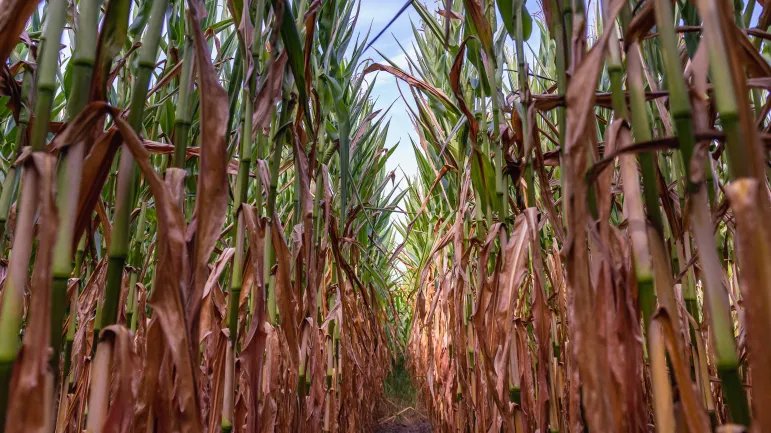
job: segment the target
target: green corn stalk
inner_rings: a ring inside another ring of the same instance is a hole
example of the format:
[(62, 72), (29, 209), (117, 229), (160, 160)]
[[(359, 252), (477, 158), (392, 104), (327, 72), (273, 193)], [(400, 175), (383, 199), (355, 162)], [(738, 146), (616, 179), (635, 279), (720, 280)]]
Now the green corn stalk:
[[(686, 189), (693, 196), (695, 208), (691, 213), (697, 243), (705, 265), (705, 276), (706, 295), (715, 343), (714, 347), (718, 372), (723, 382), (723, 392), (735, 422), (749, 426), (749, 411), (746, 398), (739, 377), (739, 365), (727, 295), (723, 289), (721, 277), (713, 265), (718, 263), (711, 226), (709, 209), (703, 189), (691, 184), (690, 163), (695, 143), (693, 132), (691, 105), (681, 72), (673, 23), (671, 4), (658, 0), (656, 4), (656, 18), (669, 86), (671, 112), (674, 119), (687, 180)], [(726, 70), (728, 63), (716, 63), (717, 58), (712, 56), (726, 56), (714, 52), (714, 46), (709, 45), (717, 102), (727, 139), (729, 150), (738, 148), (743, 150), (738, 133), (738, 118), (735, 103), (732, 111), (730, 102), (733, 98), (725, 84), (730, 85), (730, 79), (722, 74)], [(746, 155), (729, 154), (729, 165), (733, 158), (736, 171), (731, 170), (735, 177), (744, 165)], [(738, 156), (743, 162), (734, 160)]]
[(192, 77), (194, 58), (194, 52), (192, 39), (186, 34), (185, 39), (182, 70), (181, 72), (175, 121), (174, 128), (174, 143), (173, 166), (176, 168), (185, 168), (186, 152), (189, 141), (189, 133), (191, 126), (191, 103), (193, 78)]
[[(550, 0), (553, 11), (557, 11), (552, 18), (552, 25), (550, 30), (553, 35), (556, 49), (555, 58), (555, 62), (557, 77), (558, 95), (565, 97), (567, 89), (567, 77), (566, 68), (569, 61), (569, 45), (565, 36), (569, 37), (568, 31), (573, 27), (567, 24), (564, 13), (560, 14), (559, 4), (558, 0)], [(564, 154), (567, 120), (567, 111), (565, 107), (557, 107), (558, 137), (558, 142), (561, 162)], [(565, 177), (560, 175), (561, 191), (565, 191)], [(567, 218), (569, 218), (567, 212), (563, 212), (563, 225), (567, 224)], [(566, 204), (563, 201), (563, 209)]]
[[(120, 159), (112, 237), (109, 249), (109, 260), (107, 274), (107, 281), (100, 323), (94, 327), (100, 329), (117, 322), (118, 304), (124, 266), (129, 252), (130, 232), (130, 217), (135, 200), (138, 175), (132, 156), (129, 152), (123, 152)], [(141, 133), (142, 121), (149, 82), (154, 68), (168, 0), (160, 0), (153, 3), (150, 19), (139, 55), (136, 76), (133, 87), (128, 122), (137, 134)]]
[[(655, 175), (655, 156), (649, 152), (644, 152), (638, 155), (638, 160), (642, 169), (643, 195), (649, 221), (654, 228), (657, 236), (663, 236), (663, 225), (658, 196), (658, 187)], [(651, 140), (652, 136), (647, 114), (644, 91), (639, 72), (635, 75), (637, 79), (628, 79), (627, 84), (629, 91), (631, 111), (631, 122), (634, 139), (638, 142)], [(643, 284), (638, 285), (640, 303), (645, 329), (649, 329), (651, 317), (656, 305), (656, 295), (652, 282), (647, 280), (647, 270), (644, 265), (640, 271)], [(637, 44), (633, 44), (626, 54), (628, 68), (639, 67), (640, 62), (635, 60), (629, 60), (631, 56), (640, 56)], [(625, 20), (626, 14), (622, 13), (622, 30), (629, 24)], [(639, 257), (641, 265), (645, 262)], [(640, 254), (644, 254), (641, 249)]]
[[(62, 151), (57, 180), (57, 205), (60, 215), (56, 244), (54, 248), (51, 314), (51, 343), (53, 354), (51, 362), (55, 377), (55, 386), (58, 386), (59, 362), (62, 337), (62, 328), (66, 307), (66, 295), (68, 282), (73, 270), (73, 253), (72, 248), (76, 213), (85, 143), (82, 139)], [(80, 3), (78, 30), (76, 34), (76, 46), (72, 61), (74, 81), (68, 108), (68, 117), (70, 121), (83, 110), (88, 102), (94, 66), (96, 59), (96, 48), (99, 6), (100, 0), (85, 0)], [(68, 372), (66, 368), (63, 373), (66, 378)]]
[[(255, 21), (256, 27), (259, 31), (255, 31), (254, 36), (254, 40), (251, 46), (252, 63), (255, 68), (260, 64), (260, 56), (262, 51), (263, 41), (262, 35), (263, 17), (265, 6), (265, 0), (258, 0), (256, 8), (257, 13)], [(261, 178), (258, 174), (255, 181), (256, 199), (256, 207), (260, 215), (262, 211), (263, 201), (263, 187)], [(266, 138), (263, 131), (258, 131), (256, 135), (256, 157), (258, 160), (262, 159)], [(254, 88), (257, 89), (257, 77), (255, 72), (252, 78)]]
[[(520, 89), (524, 114), (521, 118), (522, 124), (522, 135), (527, 143), (531, 127), (528, 123), (528, 113), (530, 98), (530, 94), (528, 82), (528, 67), (525, 60), (524, 45), (522, 7), (519, 0), (515, 2), (516, 17), (516, 41), (515, 39), (516, 48), (518, 81)], [(527, 183), (527, 195), (528, 207), (536, 207), (535, 196), (534, 172), (532, 164), (532, 155), (528, 154), (523, 157), (524, 162), (527, 164), (526, 168), (525, 179)], [(499, 168), (503, 163), (502, 158), (498, 163)], [(508, 199), (501, 197), (505, 204)], [(498, 177), (498, 169), (495, 176)], [(494, 96), (492, 100), (497, 100)], [(495, 131), (497, 132), (497, 126)]]
[[(109, 256), (106, 285), (103, 304), (97, 310), (97, 315), (94, 324), (94, 334), (98, 336), (100, 330), (117, 322), (118, 317), (120, 294), (124, 269), (129, 253), (131, 235), (130, 230), (130, 216), (134, 205), (139, 175), (132, 156), (127, 150), (121, 153), (119, 167), (112, 238), (109, 247)], [(168, 0), (160, 0), (153, 3), (150, 20), (137, 63), (138, 69), (133, 86), (128, 122), (137, 134), (141, 133), (142, 121), (149, 83), (154, 68), (168, 2)], [(94, 360), (108, 359), (112, 346), (112, 341), (100, 341), (95, 348)], [(106, 384), (99, 380), (90, 381), (92, 402), (94, 395), (105, 392)], [(102, 377), (104, 365), (96, 361), (92, 366), (92, 377)]]
[[(634, 260), (634, 268), (641, 308), (646, 331), (656, 302), (652, 267), (649, 252), (648, 240), (643, 231), (642, 235), (638, 232), (642, 227), (630, 228), (630, 236), (632, 243), (632, 252)], [(628, 114), (626, 98), (622, 84), (625, 73), (621, 63), (620, 49), (617, 43), (609, 43), (608, 66), (612, 96), (612, 104), (614, 112), (614, 121), (626, 121)], [(630, 156), (621, 156), (620, 166), (625, 196), (641, 196), (636, 167), (633, 163)], [(639, 201), (625, 198), (625, 207), (631, 227), (631, 221), (644, 222), (645, 215)], [(644, 110), (644, 106), (640, 104), (640, 88), (630, 82), (630, 87), (634, 88), (631, 93), (636, 108), (633, 112), (633, 120), (636, 111), (638, 116), (637, 122), (638, 128), (644, 130), (645, 126), (640, 115), (640, 110)], [(615, 23), (606, 23), (612, 28), (605, 30), (616, 32)], [(636, 53), (637, 49), (632, 49), (631, 53)]]
[[(21, 170), (16, 166), (12, 164), (7, 173), (0, 194), (0, 248), (4, 243), (6, 226), (13, 199), (17, 189)], [(33, 75), (30, 67), (24, 67), (21, 97), (23, 103), (20, 111), (19, 120), (17, 128), (17, 141), (14, 155), (17, 156), (26, 143), (27, 132), (31, 115), (27, 103), (32, 85)]]
[[(289, 120), (295, 104), (293, 99), (289, 99), (286, 91), (282, 100), (281, 112), (274, 137), (274, 147), (270, 163), (270, 184), (268, 193), (267, 210), (267, 215), (271, 218), (275, 218), (279, 171), (284, 140), (287, 127), (291, 127)], [(270, 226), (266, 235), (265, 244), (265, 262), (264, 271), (268, 303), (267, 307), (269, 320), (275, 326), (277, 322), (276, 295), (273, 278), (270, 273), (276, 261), (275, 252), (270, 233)]]
[[(34, 223), (34, 217), (37, 211), (37, 179), (29, 176), (30, 182), (22, 186), (17, 214), (17, 221), (14, 244), (12, 249), (9, 268), (3, 295), (2, 310), (0, 314), (0, 433), (4, 432), (11, 375), (19, 347), (19, 334), (22, 324), (23, 290), (28, 278), (28, 268), (32, 251)], [(67, 2), (63, 0), (52, 0), (47, 11), (46, 24), (39, 54), (36, 87), (37, 92), (34, 111), (36, 121), (31, 132), (30, 145), (33, 152), (44, 152), (49, 126), (51, 111), (56, 89), (56, 74), (59, 64), (59, 46), (64, 25)]]
[[(234, 210), (236, 217), (235, 253), (231, 275), (230, 294), (228, 302), (228, 325), (230, 332), (230, 346), (228, 350), (228, 364), (226, 370), (226, 394), (225, 399), (226, 403), (223, 407), (222, 422), (223, 432), (232, 430), (233, 410), (233, 403), (235, 399), (236, 382), (234, 373), (235, 369), (235, 359), (238, 328), (238, 307), (243, 282), (245, 229), (241, 205), (247, 201), (249, 183), (249, 173), (252, 155), (252, 128), (253, 100), (256, 94), (259, 50), (259, 38), (249, 47), (242, 43), (241, 49), (245, 56), (251, 51), (254, 71), (249, 77), (248, 64), (244, 63), (244, 77), (248, 79), (242, 92), (244, 117), (241, 145), (239, 152), (239, 165), (236, 183)], [(261, 34), (262, 18), (262, 0), (257, 7), (255, 35)], [(241, 17), (243, 21), (251, 17)], [(259, 188), (256, 194), (261, 195)]]
[(334, 98), (334, 106), (335, 112), (338, 122), (339, 148), (340, 166), (340, 220), (339, 222), (341, 234), (347, 220), (349, 184), (350, 172), (350, 139), (351, 125), (349, 113), (349, 108), (344, 99), (344, 90), (336, 79), (326, 75), (322, 76)]
[[(137, 319), (136, 310), (137, 306), (136, 293), (136, 286), (139, 276), (138, 270), (132, 270), (129, 275), (129, 281), (126, 311), (126, 321), (128, 326), (133, 330), (137, 330)], [(147, 203), (142, 201), (140, 207), (140, 213), (138, 217), (135, 242), (134, 247), (131, 252), (131, 263), (137, 263), (141, 260), (143, 241), (146, 225)]]

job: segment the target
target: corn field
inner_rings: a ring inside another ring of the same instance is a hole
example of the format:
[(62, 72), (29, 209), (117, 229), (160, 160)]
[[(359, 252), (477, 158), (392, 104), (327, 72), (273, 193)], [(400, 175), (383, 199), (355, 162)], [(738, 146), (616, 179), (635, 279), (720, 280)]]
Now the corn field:
[(354, 39), (355, 4), (316, 1), (293, 5), (282, 1), (96, 1), (4, 2), (1, 21), (3, 192), (2, 220), (4, 253), (0, 348), (0, 424), (6, 432), (45, 432), (360, 431), (370, 424), (396, 336), (389, 292), (395, 281), (388, 264), (394, 233), (388, 218), (402, 196), (389, 186), (395, 176), (385, 172), (387, 123), (374, 108), (360, 68), (364, 42)]
[[(765, 2), (713, 0), (548, 0), (526, 5), (523, 0), (406, 1), (419, 18), (405, 69), (377, 52), (377, 40), (360, 21), (361, 2), (337, 0), (0, 0), (0, 432), (369, 432), (382, 416), (383, 388), (394, 358), (405, 356), (422, 409), (436, 432), (771, 432), (771, 226), (770, 175), (771, 8)], [(412, 144), (419, 171), (401, 188), (392, 165), (388, 110), (378, 110), (372, 93), (377, 80), (395, 80), (416, 134)]]

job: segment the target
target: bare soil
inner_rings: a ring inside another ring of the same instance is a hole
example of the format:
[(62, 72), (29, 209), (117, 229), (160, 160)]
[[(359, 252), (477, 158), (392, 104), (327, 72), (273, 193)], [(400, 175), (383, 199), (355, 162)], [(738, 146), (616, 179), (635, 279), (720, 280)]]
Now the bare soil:
[(418, 409), (409, 406), (392, 411), (390, 415), (381, 418), (374, 429), (374, 433), (432, 433), (433, 431), (431, 424), (423, 413)]
[(374, 433), (432, 433), (432, 425), (427, 421), (418, 421), (407, 424), (397, 421), (390, 421), (380, 425), (375, 428)]
[(379, 402), (378, 415), (371, 431), (375, 433), (432, 433), (433, 429), (421, 402), (417, 397), (417, 393), (403, 359), (400, 357), (395, 363), (384, 384), (384, 394)]

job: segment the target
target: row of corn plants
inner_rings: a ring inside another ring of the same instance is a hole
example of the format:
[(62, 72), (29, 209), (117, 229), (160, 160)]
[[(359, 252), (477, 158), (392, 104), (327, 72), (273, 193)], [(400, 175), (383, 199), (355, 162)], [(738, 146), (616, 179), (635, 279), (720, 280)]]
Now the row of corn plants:
[[(389, 61), (368, 68), (390, 73), (401, 83), (416, 131), (414, 146), (419, 172), (405, 199), (406, 218), (400, 220), (403, 293), (412, 293), (414, 305), (408, 344), (412, 374), (437, 432), (644, 432), (771, 431), (771, 354), (768, 343), (771, 327), (771, 249), (768, 157), (771, 67), (767, 56), (771, 10), (766, 2), (713, 0), (579, 1), (543, 0), (532, 16), (522, 0), (447, 0), (434, 12), (421, 2), (411, 4), (421, 20), (406, 70)], [(535, 25), (541, 38), (528, 41)]]
[(78, 0), (12, 0), (0, 4), (0, 250), (0, 432), (172, 432), (365, 431), (373, 421), (392, 349), (400, 339), (394, 296), (393, 253), (397, 239), (389, 218), (405, 193), (394, 188), (396, 176), (384, 166), (394, 150), (386, 147), (387, 113), (375, 110), (362, 56), (367, 39), (356, 31), (357, 2), (308, 0)]

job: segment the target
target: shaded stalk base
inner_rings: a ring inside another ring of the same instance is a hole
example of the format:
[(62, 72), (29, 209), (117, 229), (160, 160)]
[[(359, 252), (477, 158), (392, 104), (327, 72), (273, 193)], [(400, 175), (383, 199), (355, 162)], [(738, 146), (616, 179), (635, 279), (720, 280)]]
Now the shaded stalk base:
[(68, 281), (68, 277), (55, 276), (53, 280), (51, 306), (51, 345), (53, 352), (50, 361), (51, 368), (54, 374), (54, 382), (55, 390), (58, 385), (59, 381), (61, 349), (63, 337), (62, 327), (67, 306), (66, 299)]
[(9, 400), (11, 378), (14, 362), (13, 358), (10, 360), (4, 360), (0, 361), (0, 433), (4, 433), (5, 429), (7, 411)]
[(738, 370), (735, 366), (723, 366), (717, 365), (718, 374), (723, 384), (722, 389), (724, 396), (726, 402), (733, 422), (739, 424), (750, 427), (750, 417), (749, 408), (746, 396), (743, 390)]
[(126, 256), (111, 256), (108, 263), (107, 280), (104, 302), (102, 310), (100, 330), (117, 322), (119, 306), (119, 301), (124, 269), (126, 261)]

